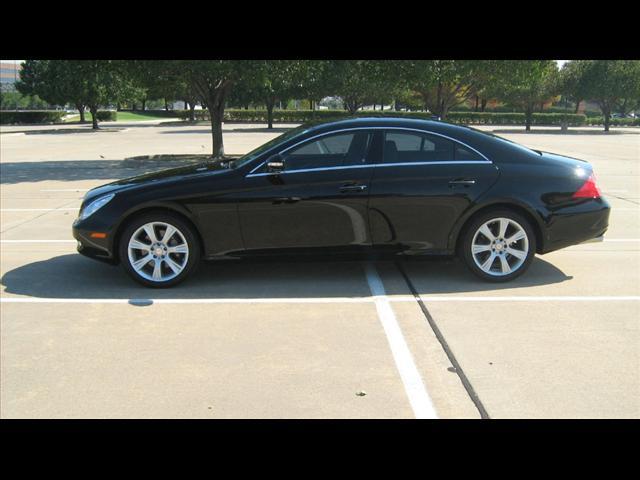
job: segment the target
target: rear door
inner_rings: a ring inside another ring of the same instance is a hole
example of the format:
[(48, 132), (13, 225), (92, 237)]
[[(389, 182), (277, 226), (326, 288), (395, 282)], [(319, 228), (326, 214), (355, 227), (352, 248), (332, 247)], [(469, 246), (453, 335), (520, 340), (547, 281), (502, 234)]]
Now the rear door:
[(430, 251), (436, 253), (447, 249), (448, 237), (456, 221), (469, 206), (498, 179), (498, 170), (492, 163), (472, 148), (440, 135), (405, 129), (386, 129), (384, 135), (382, 158), (374, 170), (369, 201), (371, 232), (374, 246), (388, 249)]

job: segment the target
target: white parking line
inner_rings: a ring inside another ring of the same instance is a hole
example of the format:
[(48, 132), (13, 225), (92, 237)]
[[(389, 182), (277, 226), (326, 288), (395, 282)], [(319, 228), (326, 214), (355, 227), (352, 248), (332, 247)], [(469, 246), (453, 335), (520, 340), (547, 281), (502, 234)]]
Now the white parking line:
[(52, 240), (40, 239), (18, 240), (7, 240), (1, 239), (0, 243), (11, 243), (15, 244), (20, 243), (77, 243), (77, 241), (75, 240)]
[[(287, 304), (313, 304), (320, 303), (324, 304), (337, 303), (375, 303), (378, 299), (374, 297), (322, 297), (312, 298), (308, 297), (292, 298), (165, 298), (56, 298), (30, 297), (0, 297), (0, 303), (85, 304), (127, 304), (139, 301), (148, 302), (152, 304), (274, 304), (282, 303)], [(640, 296), (485, 296), (433, 296), (422, 294), (420, 298), (427, 302), (581, 302), (640, 301)], [(411, 296), (402, 296), (386, 296), (385, 300), (390, 303), (405, 302), (415, 302), (415, 298)]]
[(369, 262), (366, 266), (366, 276), (369, 287), (374, 299), (378, 315), (388, 340), (395, 363), (398, 370), (415, 417), (419, 419), (437, 419), (438, 417), (430, 397), (424, 385), (396, 318), (379, 276), (374, 266)]
[(0, 212), (38, 212), (43, 211), (41, 212), (50, 211), (75, 211), (79, 210), (79, 206), (75, 208), (4, 208), (0, 209)]

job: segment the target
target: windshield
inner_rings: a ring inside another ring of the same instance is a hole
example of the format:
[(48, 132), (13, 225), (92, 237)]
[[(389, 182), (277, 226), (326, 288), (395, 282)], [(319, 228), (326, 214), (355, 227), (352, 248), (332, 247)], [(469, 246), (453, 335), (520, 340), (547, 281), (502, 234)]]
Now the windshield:
[(240, 167), (252, 161), (266, 151), (278, 144), (297, 135), (305, 133), (308, 129), (310, 125), (302, 125), (288, 131), (251, 151), (234, 162), (234, 167)]

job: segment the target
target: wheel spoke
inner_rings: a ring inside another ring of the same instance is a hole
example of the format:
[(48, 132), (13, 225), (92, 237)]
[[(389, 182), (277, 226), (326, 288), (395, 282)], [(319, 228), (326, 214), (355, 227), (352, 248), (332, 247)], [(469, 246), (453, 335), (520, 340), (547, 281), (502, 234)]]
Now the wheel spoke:
[(501, 218), (499, 222), (499, 232), (498, 237), (504, 239), (506, 235), (507, 227), (508, 229), (509, 222), (506, 218)]
[(176, 275), (182, 271), (182, 267), (169, 257), (166, 257), (164, 260), (169, 266), (173, 271)]
[(481, 265), (482, 270), (489, 272), (492, 266), (497, 255), (493, 252), (492, 252), (488, 259)]
[(519, 230), (510, 237), (506, 239), (505, 239), (508, 245), (509, 245), (525, 238), (526, 236), (525, 232), (523, 230)]
[(155, 229), (153, 228), (153, 224), (148, 224), (143, 226), (144, 230), (148, 236), (151, 241), (151, 243), (155, 243), (159, 241), (158, 240), (155, 233)]
[(168, 246), (167, 249), (168, 253), (186, 253), (188, 252), (188, 248), (187, 244), (178, 244), (180, 245), (172, 246)]
[(527, 252), (508, 247), (506, 250), (506, 252), (522, 261), (526, 256)]
[(132, 263), (133, 268), (137, 271), (141, 270), (153, 257), (149, 254)]
[(505, 256), (504, 255), (500, 255), (501, 270), (503, 274), (507, 274), (511, 272), (511, 268)]
[(175, 227), (171, 226), (172, 225), (167, 225), (165, 232), (161, 241), (166, 245), (169, 241), (176, 231)]
[(474, 255), (491, 250), (491, 245), (475, 244), (472, 247), (472, 252)]
[(162, 279), (161, 260), (157, 259), (155, 259), (154, 269), (153, 271), (152, 278), (157, 281), (161, 280)]
[(487, 224), (484, 224), (479, 230), (488, 240), (492, 241), (496, 238), (488, 227)]
[(146, 251), (149, 251), (150, 247), (150, 245), (149, 244), (145, 244), (137, 240), (133, 239), (129, 242), (129, 248)]

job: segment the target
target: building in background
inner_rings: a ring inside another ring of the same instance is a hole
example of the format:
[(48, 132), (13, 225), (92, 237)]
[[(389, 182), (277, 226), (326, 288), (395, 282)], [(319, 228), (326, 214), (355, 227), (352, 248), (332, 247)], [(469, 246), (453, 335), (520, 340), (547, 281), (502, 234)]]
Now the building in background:
[(20, 76), (19, 76), (21, 68), (22, 60), (0, 60), (0, 87), (3, 92), (11, 92), (15, 91), (15, 83), (19, 80)]

